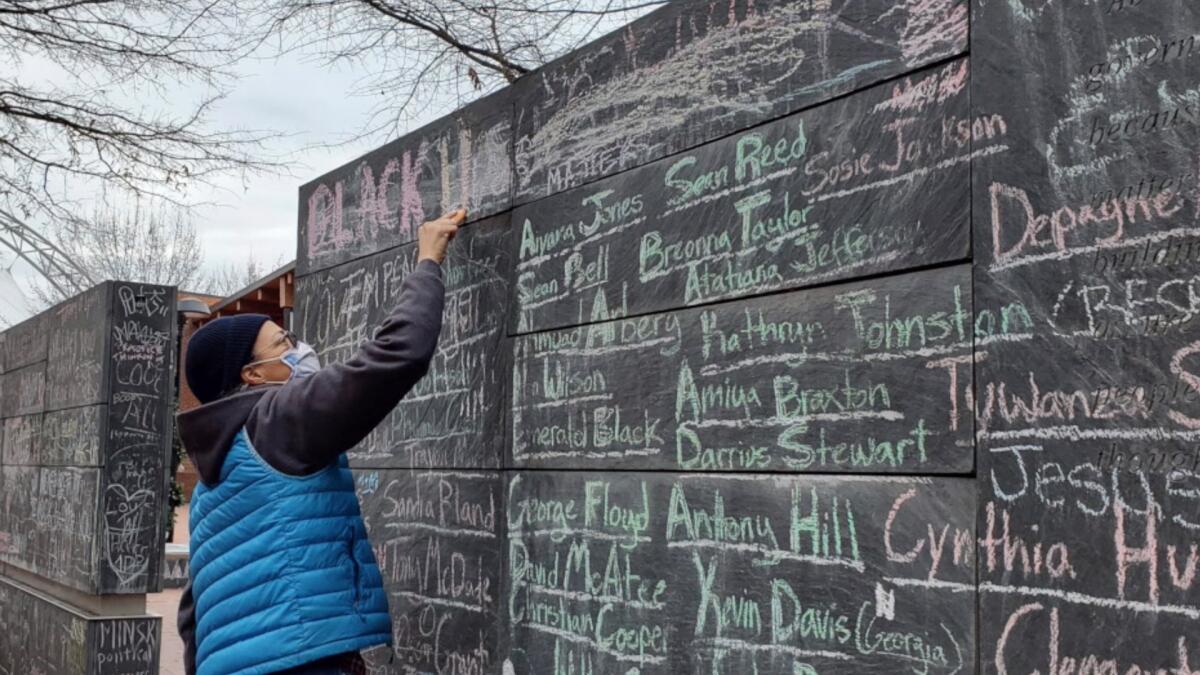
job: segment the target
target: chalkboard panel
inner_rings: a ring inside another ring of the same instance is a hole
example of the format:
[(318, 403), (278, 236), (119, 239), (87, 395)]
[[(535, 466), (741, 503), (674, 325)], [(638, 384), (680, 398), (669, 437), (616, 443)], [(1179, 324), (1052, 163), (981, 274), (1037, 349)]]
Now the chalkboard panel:
[(42, 414), (14, 417), (3, 420), (3, 448), (2, 453), (3, 463), (9, 465), (29, 465), (39, 463), (37, 454), (42, 431)]
[(800, 471), (882, 473), (940, 473), (969, 471), (972, 467), (970, 406), (954, 407), (950, 392), (971, 389), (972, 312), (968, 266), (957, 266), (686, 310), (514, 338), (513, 460), (516, 466), (742, 471)]
[(116, 282), (112, 286), (113, 297), (108, 360), (111, 373), (107, 422), (104, 427), (105, 455), (99, 525), (101, 536), (98, 547), (99, 583), (103, 592), (132, 593), (157, 590), (161, 583), (163, 547), (163, 517), (168, 491), (167, 467), (172, 429), (175, 343), (176, 293), (172, 287)]
[(39, 413), (44, 409), (46, 364), (44, 361), (9, 371), (0, 376), (0, 392), (2, 392), (2, 414), (6, 418)]
[(626, 316), (964, 258), (968, 253), (969, 159), (1002, 149), (1003, 124), (979, 120), (980, 138), (973, 142), (967, 103), (968, 61), (961, 60), (911, 76), (902, 83), (886, 84), (665, 160), (516, 209), (513, 243), (518, 275), (510, 329), (520, 332), (584, 323), (603, 316)]
[(35, 531), (31, 547), (32, 559), (27, 558), (22, 566), (40, 576), (80, 590), (91, 590), (99, 587), (99, 574), (96, 559), (97, 540), (100, 532), (95, 506), (100, 500), (100, 470), (95, 468), (53, 467), (39, 467), (34, 505), (33, 520)]
[(0, 673), (15, 675), (19, 673), (48, 673), (67, 675), (86, 675), (88, 652), (86, 619), (43, 597), (0, 577)]
[(297, 274), (304, 275), (416, 239), (418, 225), (454, 208), (467, 207), (471, 218), (483, 218), (508, 209), (511, 199), (511, 95), (507, 89), (480, 100), (372, 152), (300, 188)]
[(95, 558), (96, 514), (94, 506), (98, 501), (98, 469), (59, 467), (7, 466), (0, 467), (3, 478), (3, 498), (0, 502), (0, 560), (38, 575), (81, 590), (95, 589), (96, 585)]
[(516, 83), (515, 196), (518, 204), (574, 187), (909, 71), (964, 51), (967, 43), (967, 4), (958, 0), (850, 0), (840, 3), (780, 0), (693, 0), (672, 3), (522, 78)]
[[(503, 339), (511, 267), (508, 256), (509, 221), (506, 215), (472, 224), (460, 230), (442, 269), (446, 298), (439, 344), (429, 372), (390, 415), (350, 455), (356, 467), (417, 468), (498, 467), (503, 444), (510, 369)], [(314, 345), (325, 363), (347, 362), (395, 308), (402, 282), (416, 264), (416, 247), (410, 244), (297, 280), (298, 315), (295, 320), (303, 337)]]
[(102, 402), (104, 398), (104, 384), (106, 336), (104, 323), (96, 320), (107, 310), (110, 285), (100, 285), (52, 308), (43, 318), (47, 338), (46, 397), (46, 410), (53, 410)]
[(559, 672), (752, 673), (973, 672), (974, 638), (974, 485), (969, 479), (734, 477), (626, 473), (614, 474), (528, 472), (508, 477), (506, 585), (503, 603), (509, 634), (508, 658), (515, 674)]
[(161, 618), (152, 616), (134, 616), (117, 618), (95, 617), (73, 610), (37, 592), (15, 583), (0, 578), (0, 672), (9, 675), (43, 673), (57, 675), (154, 675), (158, 673), (161, 638)]
[(46, 413), (42, 418), (35, 451), (36, 463), (46, 465), (97, 466), (101, 463), (102, 444), (106, 435), (107, 405), (72, 408)]
[[(981, 654), (987, 672), (1040, 667), (1052, 659), (1114, 661), (1123, 674), (1136, 664), (1146, 672), (1175, 672), (1181, 655), (1197, 665), (1195, 629), (1200, 617), (1196, 571), (1200, 558), (1195, 541), (1200, 525), (1200, 458), (1194, 443), (1184, 447), (1173, 443), (1122, 440), (1118, 438), (1085, 442), (1031, 437), (1005, 442), (991, 438), (984, 447), (986, 472), (981, 471), (982, 504), (979, 526), (981, 591), (984, 595)], [(1135, 640), (1136, 626), (1156, 625), (1153, 641)]]
[(144, 617), (101, 619), (89, 622), (89, 672), (98, 675), (154, 675), (160, 672), (159, 667), (161, 636), (161, 618), (148, 616)]
[(39, 314), (5, 330), (3, 343), (4, 373), (47, 359), (47, 344), (44, 331), (44, 314)]
[(503, 525), (502, 480), (499, 473), (421, 472), (405, 470), (356, 470), (356, 487), (377, 559), (389, 595), (393, 624), (395, 660), (390, 663), (386, 649), (369, 657), (372, 673), (448, 672), (471, 673), (497, 673), (499, 664), (502, 536)]
[(0, 561), (17, 564), (27, 568), (29, 564), (21, 565), (21, 561), (32, 561), (36, 532), (35, 515), (36, 511), (38, 482), (38, 470), (35, 466), (0, 466), (0, 519)]
[(981, 558), (980, 661), (983, 672), (1190, 672), (1200, 661), (1195, 629), (1200, 619), (1200, 585), (1196, 577), (1200, 503), (1200, 348), (1195, 329), (1200, 306), (1200, 173), (1194, 149), (1200, 145), (1200, 89), (1195, 80), (1200, 7), (1181, 0), (1115, 0), (1094, 3), (980, 2), (975, 6), (972, 101), (1005, 118), (1010, 151), (975, 163), (973, 176), (976, 308), (1021, 304), (1027, 326), (1008, 339), (978, 344), (975, 403), (979, 441), (980, 537), (990, 548)]

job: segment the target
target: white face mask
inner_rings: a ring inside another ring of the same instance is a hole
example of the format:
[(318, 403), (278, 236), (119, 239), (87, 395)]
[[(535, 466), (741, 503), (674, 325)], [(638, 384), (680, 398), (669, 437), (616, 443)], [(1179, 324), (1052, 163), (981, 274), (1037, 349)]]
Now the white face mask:
[(257, 365), (278, 360), (290, 367), (291, 373), (287, 381), (267, 381), (263, 384), (284, 384), (294, 379), (301, 379), (309, 376), (320, 370), (319, 356), (311, 345), (301, 341), (297, 341), (296, 346), (291, 348), (279, 356), (248, 363), (246, 367)]

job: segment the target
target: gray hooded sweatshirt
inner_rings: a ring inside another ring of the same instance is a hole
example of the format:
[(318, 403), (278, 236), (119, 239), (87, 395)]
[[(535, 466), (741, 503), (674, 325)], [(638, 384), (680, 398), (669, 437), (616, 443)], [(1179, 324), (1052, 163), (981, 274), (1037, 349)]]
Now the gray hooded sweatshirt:
[[(206, 404), (177, 416), (182, 442), (203, 483), (217, 484), (225, 458), (237, 433), (244, 427), (255, 450), (270, 466), (288, 475), (305, 476), (326, 468), (370, 433), (429, 370), (441, 328), (445, 293), (439, 264), (424, 259), (402, 283), (397, 305), (373, 339), (365, 343), (353, 358), (344, 363), (325, 366), (315, 374), (280, 385), (264, 385)], [(177, 625), (185, 647), (185, 667), (188, 675), (195, 673), (195, 619), (190, 580), (181, 599)]]

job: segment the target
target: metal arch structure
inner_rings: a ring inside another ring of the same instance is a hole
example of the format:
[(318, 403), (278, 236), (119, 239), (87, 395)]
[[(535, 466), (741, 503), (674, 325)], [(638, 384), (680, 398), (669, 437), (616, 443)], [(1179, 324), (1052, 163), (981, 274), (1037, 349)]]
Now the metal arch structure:
[(82, 292), (95, 284), (89, 273), (61, 250), (22, 220), (6, 210), (0, 208), (0, 243), (7, 247), (44, 277), (50, 285), (64, 297), (69, 297)]

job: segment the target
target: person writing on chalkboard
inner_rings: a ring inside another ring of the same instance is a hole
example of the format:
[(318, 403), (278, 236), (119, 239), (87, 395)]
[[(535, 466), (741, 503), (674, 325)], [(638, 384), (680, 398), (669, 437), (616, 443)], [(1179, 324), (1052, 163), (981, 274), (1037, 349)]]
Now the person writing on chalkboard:
[(417, 268), (404, 280), (397, 305), (375, 335), (348, 362), (321, 368), (313, 348), (261, 315), (240, 315), (211, 321), (190, 337), (184, 370), (190, 388), (203, 405), (178, 416), (179, 434), (201, 480), (190, 502), (190, 575), (180, 606), (178, 625), (184, 645), (187, 675), (220, 675), (274, 673), (325, 675), (365, 672), (359, 650), (392, 642), (391, 622), (382, 578), (366, 534), (345, 453), (369, 434), (427, 372), (441, 331), (444, 296), (441, 263), (467, 212), (459, 209), (419, 227)]

